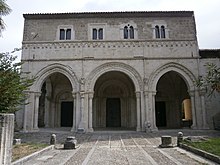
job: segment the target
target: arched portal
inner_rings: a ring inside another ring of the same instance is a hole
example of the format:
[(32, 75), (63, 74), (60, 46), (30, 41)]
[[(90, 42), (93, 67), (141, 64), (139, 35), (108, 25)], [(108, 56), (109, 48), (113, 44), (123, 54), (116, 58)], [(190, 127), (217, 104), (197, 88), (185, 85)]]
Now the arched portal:
[(155, 98), (155, 108), (156, 126), (159, 128), (175, 128), (190, 127), (192, 123), (192, 113), (191, 106), (190, 97), (188, 93), (189, 89), (188, 89), (187, 85), (183, 79), (178, 73), (174, 71), (170, 71), (161, 76), (157, 84), (156, 89), (157, 92)]
[(39, 99), (38, 121), (38, 127), (72, 127), (73, 125), (73, 107), (74, 105), (72, 93), (72, 86), (70, 81), (64, 74), (57, 72), (55, 72), (46, 77), (41, 88), (41, 95)]
[(94, 90), (93, 109), (93, 128), (119, 128), (132, 129), (137, 126), (136, 99), (135, 93), (135, 89), (134, 85), (132, 81), (126, 74), (119, 71), (110, 71), (101, 75), (97, 80), (95, 84)]

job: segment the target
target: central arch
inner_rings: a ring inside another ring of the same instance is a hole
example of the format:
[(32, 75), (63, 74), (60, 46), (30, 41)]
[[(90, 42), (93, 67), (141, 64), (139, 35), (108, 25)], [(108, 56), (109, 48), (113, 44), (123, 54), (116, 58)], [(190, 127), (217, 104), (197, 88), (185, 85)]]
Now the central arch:
[(93, 110), (93, 128), (104, 128), (113, 129), (118, 128), (127, 129), (131, 129), (136, 127), (137, 120), (136, 117), (136, 105), (135, 90), (134, 85), (131, 79), (125, 74), (121, 72), (117, 71), (109, 71), (100, 76), (96, 82), (94, 89)]
[[(89, 98), (91, 103), (89, 107), (89, 129), (93, 128), (110, 126), (106, 124), (106, 109), (110, 108), (105, 106), (113, 104), (113, 106), (120, 108), (121, 112), (117, 113), (122, 115), (120, 117), (121, 121), (119, 121), (118, 127), (123, 128), (129, 128), (137, 127), (136, 130), (140, 131), (140, 97), (139, 93), (143, 90), (143, 82), (140, 75), (134, 68), (129, 65), (123, 63), (115, 62), (109, 62), (111, 63), (106, 63), (99, 66), (92, 71), (89, 75), (86, 80), (85, 89), (89, 94), (93, 93), (93, 99)], [(124, 115), (124, 113), (132, 113), (131, 115)], [(101, 116), (104, 117), (103, 121), (97, 121), (102, 120)], [(100, 111), (103, 110), (103, 115)], [(129, 109), (129, 108), (133, 110), (132, 112)], [(118, 103), (120, 105), (114, 105)], [(105, 99), (101, 101), (100, 99)], [(96, 107), (99, 106), (99, 108)]]

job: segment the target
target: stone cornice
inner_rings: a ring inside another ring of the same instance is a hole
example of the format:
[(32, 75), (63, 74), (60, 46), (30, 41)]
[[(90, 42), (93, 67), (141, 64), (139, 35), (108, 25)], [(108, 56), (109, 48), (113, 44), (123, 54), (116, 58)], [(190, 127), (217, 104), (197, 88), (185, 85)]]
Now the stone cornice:
[(23, 17), (26, 19), (68, 19), (73, 18), (77, 19), (82, 18), (116, 18), (133, 17), (131, 18), (140, 17), (190, 17), (194, 16), (194, 12), (192, 11), (128, 11), (124, 12), (92, 12), (66, 13), (47, 13), (29, 14), (23, 14)]

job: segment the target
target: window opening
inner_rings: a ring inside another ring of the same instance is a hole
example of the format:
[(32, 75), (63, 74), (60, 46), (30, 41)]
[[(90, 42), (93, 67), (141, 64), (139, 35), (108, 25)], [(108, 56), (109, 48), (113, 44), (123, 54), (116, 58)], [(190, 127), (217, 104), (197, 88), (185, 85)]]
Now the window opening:
[(160, 38), (160, 33), (159, 26), (155, 26), (155, 34), (156, 38)]
[(128, 27), (126, 25), (124, 28), (124, 39), (128, 39)]
[(161, 38), (165, 38), (165, 27), (163, 26), (161, 26)]
[(103, 29), (101, 27), (98, 32), (98, 37), (99, 39), (103, 39)]
[(130, 39), (134, 39), (134, 29), (132, 25), (129, 30), (130, 32)]
[(97, 29), (93, 29), (93, 32), (92, 39), (95, 40), (97, 39)]
[(60, 29), (60, 38), (58, 39), (63, 40), (71, 40), (71, 29)]

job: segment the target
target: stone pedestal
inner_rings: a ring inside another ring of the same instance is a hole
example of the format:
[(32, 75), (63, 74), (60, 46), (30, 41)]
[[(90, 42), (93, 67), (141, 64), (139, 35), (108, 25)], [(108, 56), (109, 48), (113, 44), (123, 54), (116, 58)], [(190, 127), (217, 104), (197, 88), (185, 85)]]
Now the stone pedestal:
[(75, 149), (76, 147), (77, 140), (74, 138), (76, 137), (70, 136), (68, 137), (67, 138), (64, 144), (64, 149)]
[(163, 136), (161, 137), (162, 145), (161, 143), (160, 147), (165, 148), (173, 147), (172, 142), (172, 137), (170, 136)]
[(14, 114), (0, 114), (0, 164), (3, 165), (7, 165), (11, 164), (12, 150), (13, 143), (14, 127)]

